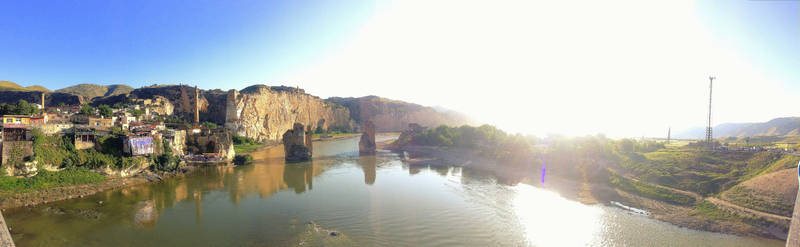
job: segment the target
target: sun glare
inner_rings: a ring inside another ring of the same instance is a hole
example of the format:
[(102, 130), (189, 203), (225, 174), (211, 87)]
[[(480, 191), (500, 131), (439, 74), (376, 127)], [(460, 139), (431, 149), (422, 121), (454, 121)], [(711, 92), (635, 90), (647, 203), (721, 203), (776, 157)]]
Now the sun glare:
[(515, 185), (516, 195), (514, 202), (514, 209), (525, 230), (526, 237), (529, 244), (536, 246), (590, 246), (602, 231), (601, 217), (604, 211), (597, 207), (584, 205), (578, 202), (567, 200), (556, 193), (524, 184)]

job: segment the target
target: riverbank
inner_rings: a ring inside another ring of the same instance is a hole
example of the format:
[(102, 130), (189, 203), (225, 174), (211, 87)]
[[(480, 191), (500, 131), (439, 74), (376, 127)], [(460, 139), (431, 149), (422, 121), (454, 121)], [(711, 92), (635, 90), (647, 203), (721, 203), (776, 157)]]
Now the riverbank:
[[(199, 166), (189, 165), (181, 167), (179, 170), (172, 172), (156, 172), (147, 171), (128, 177), (113, 177), (100, 182), (73, 185), (39, 189), (17, 193), (10, 192), (0, 193), (0, 209), (8, 209), (26, 206), (34, 206), (51, 202), (83, 197), (98, 193), (104, 191), (118, 189), (131, 186), (185, 176), (190, 174), (197, 170)], [(318, 138), (313, 141), (317, 142), (325, 142), (356, 137), (361, 134), (344, 134), (334, 136), (330, 138)], [(281, 145), (276, 143), (262, 144), (241, 154), (247, 154)]]
[(157, 173), (149, 171), (144, 172), (128, 177), (120, 177), (110, 178), (100, 182), (57, 187), (29, 191), (18, 193), (0, 194), (0, 209), (7, 209), (28, 206), (35, 206), (41, 204), (57, 201), (83, 197), (108, 190), (118, 189), (145, 183), (185, 176), (197, 170), (197, 166), (185, 166), (174, 172), (161, 172)]
[[(589, 205), (598, 204), (613, 206), (610, 201), (616, 201), (628, 206), (645, 210), (651, 214), (647, 217), (690, 229), (731, 234), (742, 236), (786, 240), (786, 226), (790, 223), (785, 217), (765, 215), (750, 209), (742, 208), (713, 197), (705, 198), (695, 194), (696, 202), (683, 205), (669, 203), (628, 192), (606, 183), (591, 182), (587, 179), (577, 179), (558, 176), (548, 172), (546, 178), (542, 178), (540, 170), (521, 170), (498, 166), (497, 162), (492, 159), (480, 156), (477, 152), (462, 148), (447, 148), (431, 146), (406, 145), (401, 148), (393, 148), (383, 142), (378, 148), (391, 149), (403, 156), (403, 160), (410, 166), (455, 166), (484, 171), (494, 173), (500, 181), (512, 184), (521, 182), (555, 191), (565, 198)], [(682, 193), (692, 193), (670, 189)]]

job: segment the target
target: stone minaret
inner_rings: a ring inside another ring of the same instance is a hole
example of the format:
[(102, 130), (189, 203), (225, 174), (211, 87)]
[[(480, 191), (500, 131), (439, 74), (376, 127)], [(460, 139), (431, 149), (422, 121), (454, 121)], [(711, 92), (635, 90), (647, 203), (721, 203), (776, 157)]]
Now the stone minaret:
[(199, 92), (197, 86), (195, 86), (195, 95), (194, 93), (195, 101), (195, 109), (194, 122), (197, 124), (199, 124)]
[(41, 104), (43, 111), (45, 108), (45, 92), (42, 92), (41, 95)]

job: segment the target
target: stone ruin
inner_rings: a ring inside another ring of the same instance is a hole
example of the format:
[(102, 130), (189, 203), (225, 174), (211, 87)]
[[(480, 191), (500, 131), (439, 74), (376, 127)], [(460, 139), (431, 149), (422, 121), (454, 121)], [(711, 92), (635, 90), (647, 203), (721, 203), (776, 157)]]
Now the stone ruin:
[(392, 143), (389, 147), (391, 149), (398, 149), (410, 144), (413, 138), (413, 137), (426, 130), (427, 128), (415, 123), (409, 123), (407, 129), (402, 132), (396, 141)]
[(367, 120), (364, 124), (363, 129), (363, 133), (359, 142), (359, 152), (362, 154), (375, 154), (376, 150), (375, 133), (375, 126), (372, 121)]
[(312, 134), (310, 125), (308, 129), (304, 129), (304, 125), (300, 123), (295, 123), (292, 129), (286, 131), (283, 135), (283, 143), (285, 151), (285, 160), (288, 162), (298, 162), (309, 161), (312, 156)]

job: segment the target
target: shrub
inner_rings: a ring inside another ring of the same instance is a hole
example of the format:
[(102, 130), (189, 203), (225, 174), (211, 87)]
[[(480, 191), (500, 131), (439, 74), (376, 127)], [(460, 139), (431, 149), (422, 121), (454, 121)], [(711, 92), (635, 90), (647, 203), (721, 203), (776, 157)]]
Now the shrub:
[(249, 164), (253, 162), (253, 159), (251, 155), (247, 155), (247, 154), (245, 155), (236, 155), (233, 160), (234, 164), (237, 165), (242, 165)]

